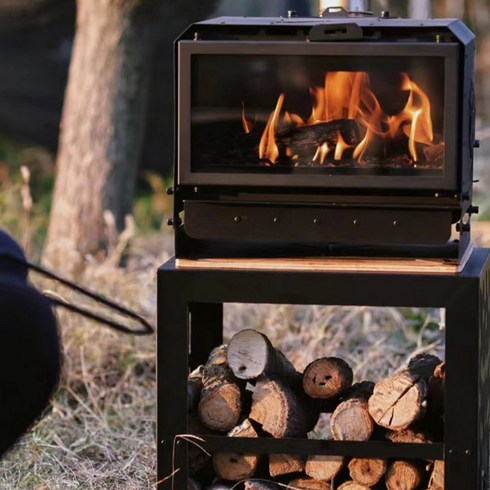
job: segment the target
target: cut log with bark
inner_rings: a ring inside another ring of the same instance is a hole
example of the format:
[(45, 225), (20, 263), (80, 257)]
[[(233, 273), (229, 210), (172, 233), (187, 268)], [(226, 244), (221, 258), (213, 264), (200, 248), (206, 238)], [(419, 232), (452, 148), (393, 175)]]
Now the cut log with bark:
[(305, 468), (305, 473), (310, 477), (314, 479), (326, 481), (331, 481), (340, 472), (344, 465), (344, 459), (342, 456), (320, 455), (311, 455), (307, 457)]
[(247, 380), (255, 379), (261, 375), (269, 375), (274, 374), (282, 376), (296, 375), (296, 371), (294, 367), (287, 359), (282, 352), (274, 348), (267, 336), (252, 329), (246, 329), (240, 331), (233, 336), (229, 343), (227, 355), (228, 364), (237, 378)]
[(337, 490), (369, 490), (372, 488), (369, 486), (363, 485), (358, 483), (354, 481), (347, 481), (340, 485)]
[[(213, 455), (213, 467), (217, 475), (224, 480), (237, 481), (252, 477), (256, 471), (259, 459), (258, 455), (252, 455), (235, 452), (218, 452)], [(258, 437), (257, 433), (247, 418), (243, 423), (235, 427), (229, 432), (228, 436), (233, 437), (245, 437), (254, 438)]]
[(445, 465), (443, 460), (435, 460), (432, 470), (429, 482), (428, 490), (444, 490), (444, 477)]
[(322, 481), (324, 480), (317, 480), (310, 478), (305, 477), (303, 478), (296, 478), (291, 481), (287, 484), (295, 489), (308, 490), (331, 490), (331, 486), (330, 482)]
[(201, 365), (193, 371), (188, 375), (187, 384), (187, 399), (188, 413), (192, 414), (197, 412), (197, 410), (201, 394), (202, 387), (203, 385), (202, 380), (204, 368), (205, 366)]
[(353, 458), (348, 464), (349, 474), (353, 481), (360, 485), (363, 485), (367, 487), (371, 487), (377, 484), (384, 477), (387, 467), (387, 463), (385, 459), (369, 458)]
[(353, 373), (351, 367), (343, 360), (337, 357), (326, 357), (315, 360), (306, 367), (303, 374), (303, 388), (306, 393), (313, 398), (330, 399), (339, 396), (351, 387), (353, 378)]
[(230, 430), (237, 425), (241, 413), (242, 403), (242, 391), (241, 386), (226, 362), (226, 354), (227, 346), (223, 345), (214, 349), (211, 353), (203, 371), (202, 381), (203, 385), (199, 402), (198, 409), (199, 416), (203, 424), (213, 430), (226, 431)]
[(303, 458), (299, 456), (295, 455), (285, 454), (269, 454), (269, 473), (272, 477), (304, 471), (305, 462)]
[(368, 409), (368, 403), (365, 399), (357, 398), (352, 398), (340, 403), (331, 416), (330, 425), (333, 440), (364, 441), (369, 440), (373, 433), (375, 425)]
[(317, 148), (325, 143), (331, 148), (335, 147), (338, 141), (339, 132), (347, 144), (353, 146), (357, 145), (360, 141), (359, 132), (359, 128), (356, 122), (350, 119), (338, 119), (332, 121), (293, 127), (281, 130), (276, 133), (276, 141), (280, 149), (283, 148), (290, 148), (293, 154), (299, 154), (307, 152), (314, 152)]
[(260, 424), (262, 429), (276, 438), (295, 437), (306, 437), (307, 433), (313, 429), (318, 419), (319, 413), (313, 402), (304, 393), (301, 388), (301, 376), (295, 380), (276, 377), (260, 376), (257, 380), (252, 396), (252, 405), (249, 418)]
[(383, 427), (394, 430), (403, 430), (424, 415), (427, 406), (428, 382), (436, 367), (441, 361), (436, 356), (420, 355), (410, 360), (408, 367), (376, 383), (373, 394), (369, 400), (369, 412), (377, 424)]
[(412, 461), (398, 460), (391, 463), (388, 468), (385, 475), (385, 483), (388, 490), (414, 490), (418, 488), (426, 478), (426, 475), (424, 467), (421, 463)]

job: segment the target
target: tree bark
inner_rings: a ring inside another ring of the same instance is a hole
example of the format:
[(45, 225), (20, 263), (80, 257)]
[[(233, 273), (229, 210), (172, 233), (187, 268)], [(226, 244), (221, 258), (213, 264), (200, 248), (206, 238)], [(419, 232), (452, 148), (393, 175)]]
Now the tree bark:
[(211, 429), (221, 431), (227, 431), (236, 426), (240, 417), (242, 406), (242, 389), (226, 361), (226, 354), (227, 346), (223, 345), (216, 348), (211, 352), (203, 371), (202, 381), (203, 385), (198, 408), (199, 418), (205, 426)]
[(262, 425), (262, 429), (276, 438), (293, 437), (306, 437), (307, 432), (313, 429), (318, 419), (317, 409), (302, 391), (300, 376), (296, 384), (285, 382), (284, 378), (261, 376), (257, 381), (252, 397), (252, 406), (250, 418)]
[(97, 252), (105, 245), (103, 212), (111, 211), (120, 230), (123, 226), (125, 215), (131, 211), (133, 191), (144, 128), (150, 60), (153, 45), (152, 24), (161, 0), (77, 0), (77, 26), (62, 117), (57, 166), (57, 173), (50, 221), (44, 254), (44, 262), (72, 273), (81, 266), (84, 254)]

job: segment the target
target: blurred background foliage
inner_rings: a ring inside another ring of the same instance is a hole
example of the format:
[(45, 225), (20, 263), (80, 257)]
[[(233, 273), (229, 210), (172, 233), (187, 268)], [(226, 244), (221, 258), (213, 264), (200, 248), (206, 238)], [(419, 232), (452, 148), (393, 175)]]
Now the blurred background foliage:
[[(54, 166), (63, 99), (70, 59), (75, 23), (75, 0), (23, 0), (19, 2), (0, 2), (0, 63), (2, 70), (0, 81), (0, 224), (21, 240), (33, 239), (33, 251), (39, 249), (45, 236), (55, 172)], [(477, 36), (476, 82), (477, 108), (477, 136), (481, 141), (481, 148), (476, 152), (475, 171), (475, 195), (481, 211), (477, 219), (490, 219), (490, 175), (486, 164), (490, 151), (490, 0), (484, 0), (281, 0), (240, 0), (220, 0), (212, 16), (225, 15), (248, 15), (269, 16), (286, 15), (288, 10), (294, 10), (300, 15), (316, 15), (326, 7), (339, 5), (356, 10), (367, 7), (377, 15), (388, 9), (392, 15), (404, 17), (461, 17)], [(170, 19), (162, 28), (153, 58), (149, 108), (143, 151), (140, 158), (137, 190), (134, 203), (134, 216), (139, 231), (145, 233), (165, 230), (163, 223), (170, 213), (171, 204), (163, 189), (172, 182), (173, 148), (173, 57), (172, 41), (189, 23), (200, 19), (199, 12), (189, 12)], [(28, 170), (32, 207), (26, 211), (21, 191), (23, 183), (22, 166)], [(28, 234), (23, 230), (28, 216), (30, 221)]]

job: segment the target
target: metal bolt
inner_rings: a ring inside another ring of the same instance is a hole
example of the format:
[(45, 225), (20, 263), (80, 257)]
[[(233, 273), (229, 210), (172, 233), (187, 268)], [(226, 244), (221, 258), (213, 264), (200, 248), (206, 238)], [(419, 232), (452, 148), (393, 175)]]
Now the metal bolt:
[(176, 442), (176, 445), (181, 445), (182, 443), (182, 442), (179, 438)]
[(193, 188), (193, 192), (196, 193), (200, 190), (199, 189), (197, 186)]
[(393, 226), (399, 226), (400, 223), (398, 222), (400, 221), (394, 220), (393, 222)]
[(314, 218), (313, 221), (313, 222), (315, 225), (319, 225), (320, 224), (320, 220), (318, 218)]
[(277, 224), (278, 223), (280, 223), (280, 218), (276, 217), (274, 217), (273, 220), (273, 222)]
[(453, 449), (449, 449), (448, 452), (448, 454), (452, 455), (456, 453), (455, 452)]
[(241, 221), (241, 217), (239, 216), (235, 216), (234, 218), (234, 222), (237, 223)]
[(465, 455), (470, 456), (472, 453), (473, 452), (469, 449), (468, 449), (466, 450), (465, 451)]
[(437, 192), (433, 195), (437, 198), (439, 197), (439, 193)]
[(360, 222), (356, 219), (353, 220), (353, 225), (357, 226), (359, 223)]

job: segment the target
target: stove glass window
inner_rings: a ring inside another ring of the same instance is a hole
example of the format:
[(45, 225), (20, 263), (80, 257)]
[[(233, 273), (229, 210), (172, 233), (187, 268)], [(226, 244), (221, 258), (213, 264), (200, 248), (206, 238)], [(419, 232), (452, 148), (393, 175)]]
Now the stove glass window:
[(217, 55), (200, 54), (191, 56), (191, 172), (286, 173), (439, 176), (444, 175), (444, 57), (419, 57), (415, 56), (375, 56)]

